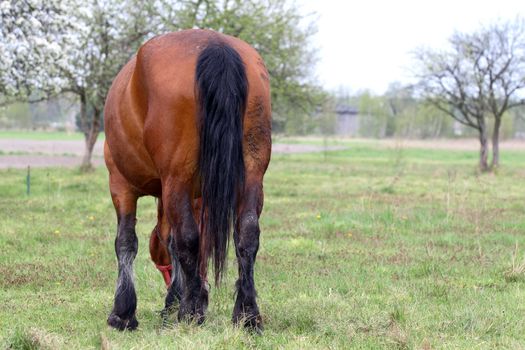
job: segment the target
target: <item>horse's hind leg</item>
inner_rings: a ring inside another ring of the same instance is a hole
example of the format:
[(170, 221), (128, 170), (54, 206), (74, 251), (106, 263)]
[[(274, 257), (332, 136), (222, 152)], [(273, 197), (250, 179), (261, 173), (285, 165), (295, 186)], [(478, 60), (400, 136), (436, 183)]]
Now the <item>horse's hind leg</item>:
[(163, 316), (165, 316), (175, 301), (179, 302), (181, 298), (183, 289), (183, 278), (179, 262), (175, 254), (171, 251), (169, 243), (171, 239), (170, 233), (171, 229), (166, 215), (164, 215), (164, 209), (162, 203), (162, 199), (158, 199), (158, 207), (157, 224), (151, 235), (150, 242), (150, 254), (153, 261), (162, 274), (166, 284), (168, 292), (165, 301), (165, 307), (163, 311)]
[(179, 320), (193, 320), (199, 323), (203, 322), (208, 303), (208, 290), (206, 281), (199, 275), (198, 270), (199, 242), (199, 232), (193, 211), (193, 201), (190, 190), (191, 186), (173, 182), (168, 180), (166, 187), (163, 187), (163, 201), (165, 205), (164, 213), (168, 218), (172, 228), (170, 244), (172, 255), (177, 257), (184, 277), (184, 288), (180, 304), (178, 316)]
[(110, 326), (119, 330), (132, 330), (138, 327), (138, 321), (136, 320), (135, 313), (137, 302), (133, 279), (133, 262), (137, 252), (138, 246), (138, 242), (135, 230), (136, 218), (136, 208), (137, 200), (139, 196), (137, 192), (118, 171), (115, 167), (109, 167), (110, 173), (110, 189), (113, 202), (116, 210), (118, 226), (115, 242), (115, 250), (118, 261), (118, 276), (113, 309), (107, 321)]
[(263, 328), (262, 321), (256, 301), (256, 293), (254, 279), (254, 268), (256, 256), (259, 245), (259, 237), (260, 233), (259, 224), (259, 217), (262, 210), (263, 200), (262, 181), (252, 181), (248, 178), (239, 208), (238, 222), (234, 234), (235, 247), (238, 262), (239, 278), (236, 283), (237, 295), (233, 313), (233, 323), (242, 323), (246, 327), (261, 333)]

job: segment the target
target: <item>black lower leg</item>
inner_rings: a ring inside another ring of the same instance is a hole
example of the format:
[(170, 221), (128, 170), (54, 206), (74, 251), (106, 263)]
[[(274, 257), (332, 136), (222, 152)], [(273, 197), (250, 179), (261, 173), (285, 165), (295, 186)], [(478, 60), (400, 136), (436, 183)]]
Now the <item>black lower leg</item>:
[(121, 330), (129, 329), (130, 330), (137, 328), (138, 322), (135, 317), (135, 313), (137, 302), (133, 279), (133, 262), (137, 252), (138, 246), (138, 242), (135, 230), (135, 215), (131, 214), (119, 218), (118, 232), (115, 242), (115, 249), (118, 260), (118, 277), (113, 309), (108, 319), (108, 324), (114, 328)]
[(174, 306), (175, 302), (180, 302), (184, 289), (184, 279), (181, 267), (178, 259), (175, 253), (174, 249), (174, 245), (172, 241), (172, 235), (170, 235), (168, 247), (171, 257), (172, 275), (171, 281), (165, 301), (165, 310), (166, 312)]
[(176, 258), (182, 273), (182, 282), (173, 288), (183, 287), (178, 290), (180, 297), (180, 304), (178, 316), (179, 320), (195, 321), (199, 324), (203, 322), (208, 303), (208, 291), (198, 273), (199, 237), (199, 232), (193, 215), (190, 200), (180, 200), (177, 202), (178, 218), (174, 225), (175, 229), (172, 233), (173, 237), (171, 244), (172, 256)]
[(239, 270), (239, 278), (236, 283), (237, 295), (233, 313), (233, 323), (242, 323), (245, 327), (250, 328), (259, 332), (262, 331), (262, 321), (256, 301), (256, 293), (254, 281), (254, 266), (259, 244), (259, 239), (260, 231), (258, 221), (258, 216), (255, 210), (243, 213), (240, 219), (238, 231), (234, 233), (234, 237)]

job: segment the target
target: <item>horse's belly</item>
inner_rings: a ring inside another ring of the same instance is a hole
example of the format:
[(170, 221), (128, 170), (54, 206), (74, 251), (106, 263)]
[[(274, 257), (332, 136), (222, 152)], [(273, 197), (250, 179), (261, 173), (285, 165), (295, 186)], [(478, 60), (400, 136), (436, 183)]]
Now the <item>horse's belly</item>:
[(111, 140), (111, 137), (106, 139), (108, 146), (108, 150), (115, 165), (119, 172), (125, 177), (128, 182), (144, 194), (150, 195), (159, 196), (161, 192), (161, 182), (148, 156), (143, 148), (135, 146), (127, 140)]

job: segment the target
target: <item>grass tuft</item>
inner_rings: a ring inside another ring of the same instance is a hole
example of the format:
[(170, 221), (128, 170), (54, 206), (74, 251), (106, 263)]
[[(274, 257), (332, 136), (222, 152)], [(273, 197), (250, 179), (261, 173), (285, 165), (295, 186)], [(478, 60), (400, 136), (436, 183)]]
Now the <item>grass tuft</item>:
[(26, 331), (18, 329), (16, 330), (9, 340), (6, 348), (15, 350), (51, 350), (64, 348), (65, 344), (64, 339), (56, 334), (50, 333), (42, 329), (32, 327)]
[(522, 262), (517, 262), (518, 250), (518, 243), (516, 243), (515, 249), (512, 258), (511, 268), (504, 272), (505, 281), (510, 282), (525, 282), (525, 257), (520, 261)]

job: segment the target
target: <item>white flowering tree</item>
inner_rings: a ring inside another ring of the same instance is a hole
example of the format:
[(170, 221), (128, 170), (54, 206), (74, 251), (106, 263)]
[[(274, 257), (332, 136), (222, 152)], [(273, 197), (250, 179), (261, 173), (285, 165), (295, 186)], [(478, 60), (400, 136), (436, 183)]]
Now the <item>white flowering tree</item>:
[(71, 22), (67, 14), (67, 7), (62, 1), (44, 1), (38, 2), (20, 0), (22, 1), (0, 1), (0, 93), (2, 97), (1, 104), (17, 100), (46, 98), (50, 94), (59, 93), (65, 82), (58, 73), (56, 62), (62, 55), (62, 48), (58, 43), (63, 42), (63, 36)]
[(8, 103), (14, 100), (41, 100), (60, 93), (71, 93), (78, 97), (80, 109), (80, 126), (85, 137), (86, 149), (81, 168), (86, 170), (91, 168), (91, 158), (94, 145), (101, 129), (104, 100), (113, 79), (121, 68), (135, 52), (140, 44), (151, 31), (152, 21), (147, 22), (149, 7), (138, 0), (92, 0), (88, 1), (70, 0), (15, 0), (0, 2), (1, 23), (0, 52), (6, 53), (0, 62), (0, 92), (3, 96), (3, 103)]
[(75, 22), (82, 24), (72, 34), (76, 39), (71, 41), (74, 45), (65, 45), (67, 61), (60, 65), (61, 76), (66, 77), (68, 81), (68, 89), (80, 98), (80, 126), (85, 136), (86, 144), (86, 151), (82, 164), (82, 168), (89, 169), (91, 165), (91, 155), (101, 127), (104, 101), (112, 81), (120, 69), (131, 57), (136, 51), (138, 47), (151, 32), (148, 12), (148, 8), (141, 1), (133, 0), (107, 1), (93, 0), (77, 5), (78, 10), (75, 15)]

